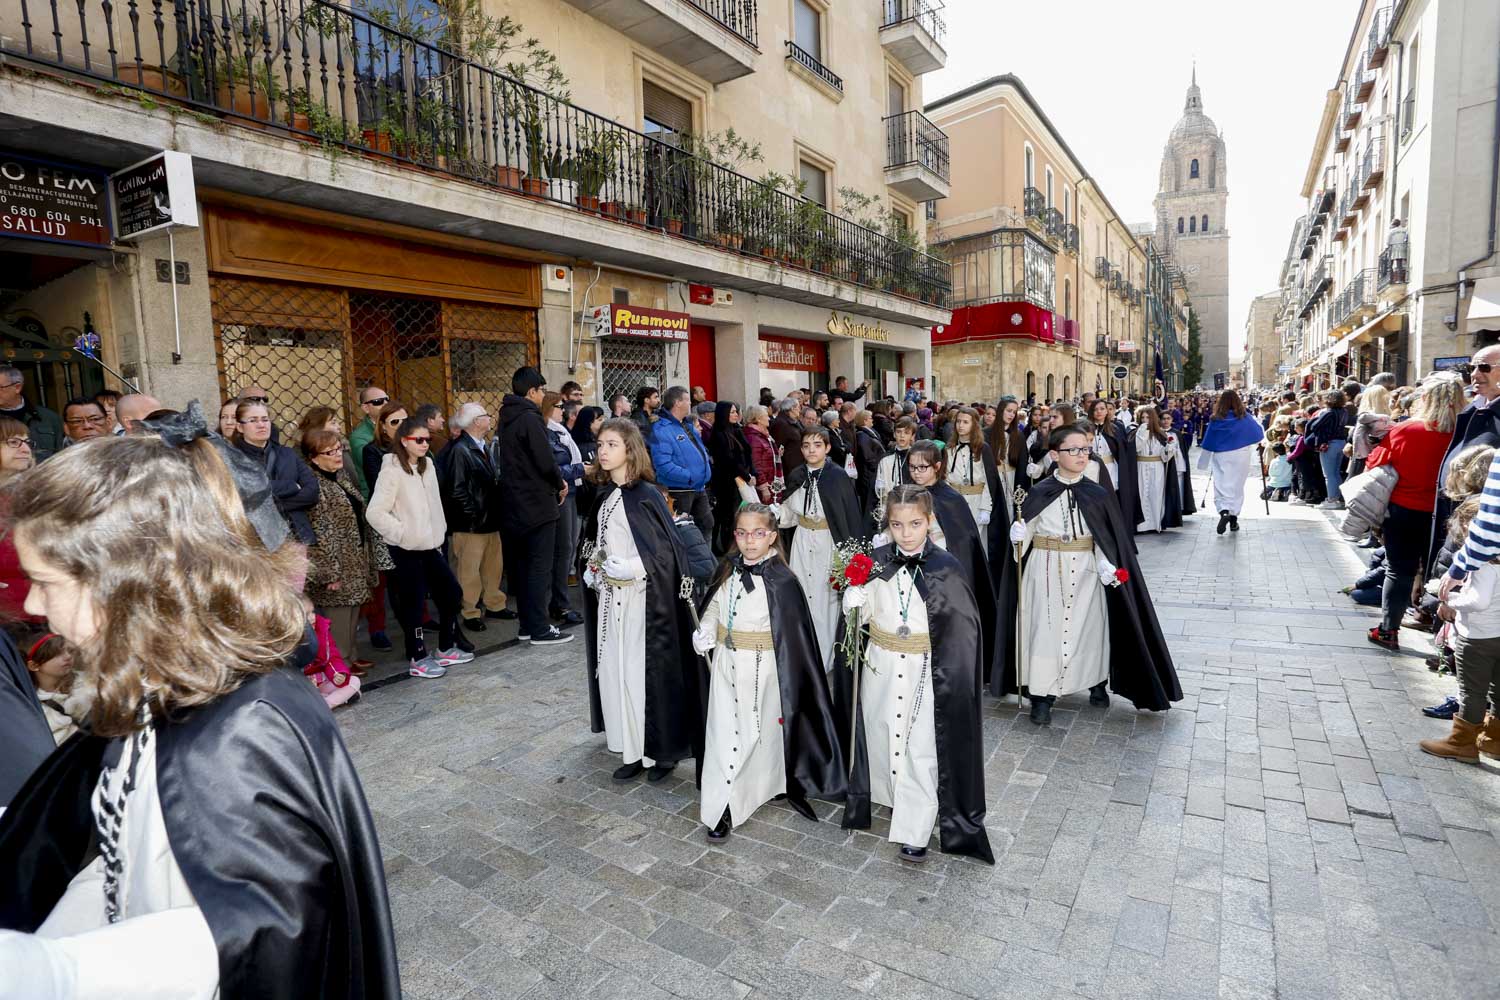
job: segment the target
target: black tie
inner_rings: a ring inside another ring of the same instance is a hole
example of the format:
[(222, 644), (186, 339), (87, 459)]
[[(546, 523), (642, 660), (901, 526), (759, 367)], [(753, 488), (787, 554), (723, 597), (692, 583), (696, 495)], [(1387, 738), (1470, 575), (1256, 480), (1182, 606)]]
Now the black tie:
[(734, 564), (735, 570), (739, 576), (744, 592), (748, 594), (755, 590), (754, 578), (763, 575), (764, 562), (751, 565), (745, 564), (742, 557), (736, 557)]

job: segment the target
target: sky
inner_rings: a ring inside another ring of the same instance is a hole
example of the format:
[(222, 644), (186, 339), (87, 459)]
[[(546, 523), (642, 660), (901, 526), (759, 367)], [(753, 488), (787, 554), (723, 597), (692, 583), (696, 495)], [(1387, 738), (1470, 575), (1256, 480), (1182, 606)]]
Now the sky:
[(1023, 4), (989, 0), (945, 0), (947, 66), (922, 80), (926, 102), (1003, 72), (1018, 76), (1118, 211), (1131, 223), (1152, 221), (1162, 151), (1171, 128), (1180, 117), (1195, 60), (1204, 109), (1225, 134), (1229, 190), (1231, 354), (1243, 351), (1245, 319), (1253, 297), (1278, 288), (1279, 270), (1295, 218), (1307, 210), (1300, 193), (1327, 91), (1335, 85), (1361, 0), (1261, 0), (1253, 5), (1196, 0), (1071, 0), (1064, 4)]

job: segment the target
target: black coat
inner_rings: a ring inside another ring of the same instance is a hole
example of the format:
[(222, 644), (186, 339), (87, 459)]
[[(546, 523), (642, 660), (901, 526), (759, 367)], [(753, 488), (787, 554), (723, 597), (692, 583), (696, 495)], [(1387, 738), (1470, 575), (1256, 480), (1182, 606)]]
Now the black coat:
[(885, 455), (885, 449), (878, 435), (871, 428), (861, 428), (856, 431), (854, 446), (855, 463), (858, 474), (856, 482), (856, 494), (862, 511), (866, 519), (873, 518), (877, 501), (876, 497), (875, 486), (880, 461)]
[(277, 508), (287, 520), (296, 539), (303, 544), (313, 544), (316, 540), (308, 513), (318, 500), (319, 490), (316, 478), (310, 467), (290, 448), (273, 442), (262, 448), (241, 439), (234, 442), (237, 448), (259, 464), (265, 470)]
[[(156, 728), (156, 771), (162, 815), (177, 864), (210, 929), (219, 956), (220, 996), (226, 1000), (303, 996), (400, 1000), (401, 991), (383, 867), (375, 830), (358, 777), (335, 722), (319, 695), (295, 667), (253, 677), (234, 691), (205, 706), (184, 711)], [(0, 823), (0, 928), (32, 932), (42, 923), (76, 874), (95, 857), (93, 817), (89, 805), (108, 741), (82, 730), (51, 755), (17, 796)]]
[(0, 809), (8, 804), (32, 773), (54, 750), (55, 746), (48, 722), (35, 692), (35, 686), (24, 664), (21, 654), (7, 632), (0, 630)]
[(725, 552), (731, 546), (736, 512), (742, 502), (736, 479), (743, 479), (747, 484), (754, 479), (754, 468), (750, 445), (741, 426), (729, 422), (729, 409), (733, 404), (726, 401), (719, 404), (716, 415), (715, 428), (707, 443), (711, 460), (710, 485), (714, 507), (715, 531), (715, 552)]
[(372, 493), (382, 467), (385, 451), (377, 441), (371, 441), (364, 446), (359, 457), (361, 464), (361, 468), (370, 492)]
[(448, 532), (482, 534), (498, 532), (500, 525), (500, 508), (498, 484), (493, 466), (482, 444), (477, 445), (466, 433), (459, 432), (443, 449), (438, 463), (444, 511)]
[(559, 494), (565, 485), (553, 455), (551, 439), (539, 407), (524, 397), (508, 394), (504, 400), (495, 437), (497, 445), (493, 453), (501, 456), (502, 466), (499, 471), (500, 524), (504, 530), (521, 533), (560, 519)]
[[(934, 696), (933, 711), (938, 760), (939, 837), (943, 852), (968, 855), (991, 864), (995, 863), (984, 825), (985, 814), (983, 725), (981, 712), (983, 661), (980, 613), (957, 559), (929, 542), (916, 586), (925, 603), (932, 646), (930, 666)], [(854, 697), (851, 669), (839, 652), (831, 675), (838, 717), (853, 720), (855, 749), (849, 781), (843, 824), (846, 829), (868, 829), (871, 825), (869, 761), (860, 704)], [(895, 546), (887, 545), (874, 551), (877, 575), (889, 580), (897, 571)], [(844, 621), (836, 649), (842, 650)]]
[[(689, 607), (678, 595), (682, 577), (690, 576), (689, 563), (662, 494), (652, 482), (638, 481), (623, 487), (610, 485), (601, 490), (598, 504), (590, 511), (580, 537), (586, 543), (597, 539), (599, 511), (617, 489), (623, 494), (620, 515), (625, 515), (647, 576), (647, 600), (645, 681), (646, 687), (644, 755), (664, 765), (694, 757), (700, 780), (707, 709), (707, 683), (691, 642), (693, 627)], [(591, 731), (597, 733), (605, 731), (598, 677), (597, 636), (600, 592), (585, 586), (585, 624)], [(581, 579), (586, 568), (582, 559), (577, 568)]]
[[(1097, 546), (1111, 563), (1129, 573), (1129, 579), (1119, 586), (1105, 587), (1110, 645), (1109, 681), (1111, 690), (1130, 700), (1137, 708), (1156, 711), (1169, 709), (1171, 702), (1181, 700), (1182, 694), (1169, 649), (1160, 628), (1134, 549), (1132, 535), (1106, 488), (1085, 478), (1069, 487), (1054, 475), (1043, 479), (1028, 493), (1022, 508), (1023, 519), (1032, 520), (1069, 488)], [(1000, 621), (1006, 625), (997, 631), (996, 643), (1001, 649), (1003, 668), (992, 673), (991, 690), (997, 696), (1017, 691), (1014, 638), (1020, 573), (1014, 573), (1003, 583), (1000, 599)]]
[[(1136, 455), (1133, 438), (1117, 421), (1096, 429), (1096, 433), (1104, 436), (1109, 443), (1115, 461), (1112, 466), (1101, 466), (1101, 481), (1108, 479), (1112, 489), (1115, 484), (1115, 476), (1119, 477), (1119, 488), (1115, 494), (1129, 533), (1132, 537), (1136, 527), (1144, 521), (1140, 508)], [(1134, 548), (1134, 543), (1132, 539), (1129, 544)]]
[(803, 427), (799, 419), (785, 414), (779, 414), (771, 421), (770, 430), (773, 441), (782, 448), (781, 459), (784, 477), (789, 478), (792, 472), (803, 467), (805, 461), (801, 453), (801, 442)]
[(1432, 533), (1429, 541), (1427, 566), (1432, 566), (1446, 537), (1449, 519), (1458, 503), (1445, 496), (1443, 489), (1451, 460), (1460, 452), (1473, 444), (1500, 447), (1500, 400), (1491, 405), (1480, 409), (1472, 402), (1457, 415), (1453, 434), (1438, 474)]
[[(749, 589), (761, 584), (766, 587), (782, 713), (782, 733), (788, 798), (804, 801), (809, 798), (843, 802), (846, 791), (846, 763), (843, 755), (849, 732), (834, 707), (808, 604), (798, 581), (786, 562), (774, 555), (757, 566), (739, 572), (750, 580)], [(715, 587), (703, 602), (705, 607), (718, 587)]]
[[(823, 512), (836, 545), (853, 538), (868, 538), (865, 520), (860, 509), (854, 486), (842, 468), (834, 465), (829, 459), (817, 476), (817, 488)], [(808, 474), (806, 464), (786, 477), (786, 497), (805, 484)], [(783, 540), (788, 552), (796, 527), (783, 531)]]
[[(979, 608), (983, 634), (984, 678), (988, 682), (994, 655), (994, 636), (996, 624), (996, 599), (991, 564), (980, 541), (980, 530), (964, 497), (945, 482), (941, 481), (929, 489), (933, 502), (935, 515), (943, 532), (946, 550), (957, 560)], [(999, 554), (1003, 557), (1007, 549), (1003, 544)], [(1008, 526), (1005, 530), (1008, 539)]]

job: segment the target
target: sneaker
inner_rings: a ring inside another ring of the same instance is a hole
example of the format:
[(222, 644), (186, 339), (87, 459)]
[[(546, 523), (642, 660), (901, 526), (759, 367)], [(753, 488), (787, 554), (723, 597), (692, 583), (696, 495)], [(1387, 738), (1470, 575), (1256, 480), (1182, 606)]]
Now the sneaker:
[(1301, 497), (1295, 497), (1290, 502), (1291, 505), (1298, 506), (1311, 506), (1311, 502)]
[(392, 649), (393, 645), (384, 631), (377, 631), (370, 634), (370, 640), (372, 647), (378, 650), (388, 651)]
[(1344, 510), (1344, 505), (1341, 500), (1331, 499), (1327, 499), (1318, 505), (1318, 509), (1325, 510)]
[(576, 637), (572, 634), (563, 632), (555, 627), (549, 627), (546, 631), (539, 633), (533, 637), (529, 637), (528, 641), (534, 645), (539, 644), (543, 645), (565, 643), (571, 641)]
[(1388, 632), (1379, 626), (1375, 626), (1368, 630), (1367, 637), (1369, 641), (1388, 650), (1396, 651), (1400, 649), (1397, 632), (1393, 630)]
[(1459, 709), (1460, 703), (1456, 697), (1450, 695), (1442, 703), (1422, 709), (1423, 714), (1432, 718), (1447, 719), (1452, 719)]
[(428, 656), (421, 659), (410, 661), (409, 676), (431, 679), (442, 678), (447, 672), (447, 668), (432, 657)]
[(474, 660), (474, 654), (456, 647), (448, 650), (441, 650), (431, 656), (443, 667), (470, 662)]

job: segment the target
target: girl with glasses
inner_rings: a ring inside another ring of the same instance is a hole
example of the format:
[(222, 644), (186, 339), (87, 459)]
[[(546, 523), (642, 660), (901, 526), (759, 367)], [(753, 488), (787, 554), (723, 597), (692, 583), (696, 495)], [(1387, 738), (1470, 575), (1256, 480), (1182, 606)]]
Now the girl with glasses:
[[(272, 424), (267, 405), (256, 402), (242, 401), (237, 404), (235, 446), (265, 469), (277, 509), (288, 522), (297, 543), (303, 546), (313, 544), (315, 537), (308, 514), (319, 497), (318, 487), (312, 471), (291, 449), (272, 440)], [(300, 590), (304, 581), (299, 573), (294, 583)]]
[[(1010, 573), (1002, 585), (1000, 621), (1017, 625), (1001, 629), (996, 642), (1004, 647), (998, 694), (1022, 693), (1031, 701), (1030, 719), (1036, 725), (1050, 725), (1053, 704), (1061, 697), (1088, 690), (1090, 705), (1107, 708), (1110, 689), (1132, 701), (1138, 709), (1164, 710), (1183, 695), (1135, 554), (1132, 534), (1111, 491), (1083, 474), (1092, 456), (1084, 427), (1074, 425), (1054, 429), (1047, 443), (1056, 469), (1032, 487), (1008, 535), (1021, 561), (1020, 574)], [(1017, 621), (1020, 597), (1022, 617)]]
[(845, 787), (844, 758), (816, 634), (802, 589), (782, 556), (775, 512), (759, 503), (742, 505), (731, 524), (735, 551), (721, 563), (693, 641), (694, 649), (709, 662), (710, 680), (700, 812), (710, 842), (720, 842), (772, 798), (784, 795), (788, 805), (811, 822), (818, 819), (807, 798), (842, 800)]
[[(475, 656), (459, 647), (457, 628), (463, 592), (441, 552), (447, 527), (440, 494), (435, 460), (430, 457), (432, 434), (425, 420), (410, 415), (400, 422), (394, 434), (395, 446), (382, 459), (367, 512), (368, 522), (387, 544), (395, 569), (388, 579), (403, 634), (410, 675), (421, 678), (442, 678), (450, 665), (471, 662)], [(422, 627), (429, 595), (440, 613), (438, 650), (430, 654), (424, 641)]]

